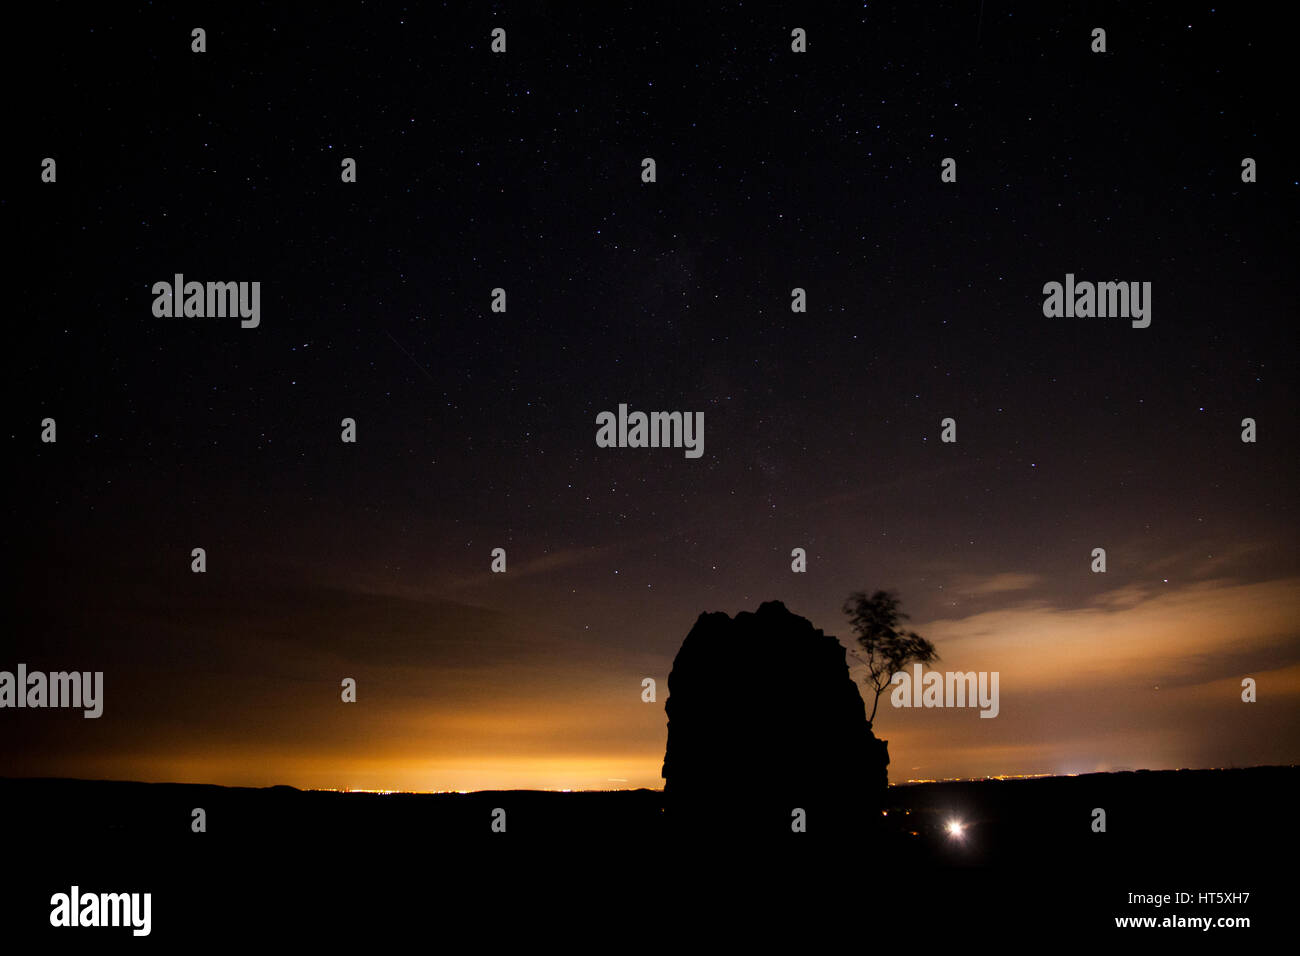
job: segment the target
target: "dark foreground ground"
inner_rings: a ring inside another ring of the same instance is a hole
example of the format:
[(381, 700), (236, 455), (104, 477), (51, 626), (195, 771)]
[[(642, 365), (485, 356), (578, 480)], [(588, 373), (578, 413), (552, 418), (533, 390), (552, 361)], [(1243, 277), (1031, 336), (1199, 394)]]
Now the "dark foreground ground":
[[(892, 787), (887, 810), (809, 819), (807, 832), (757, 838), (728, 825), (734, 808), (719, 804), (715, 826), (688, 836), (676, 831), (657, 791), (599, 793), (487, 792), (462, 795), (350, 794), (187, 785), (0, 779), (4, 856), (0, 935), (7, 944), (35, 935), (61, 948), (166, 948), (219, 941), (248, 945), (369, 941), (374, 947), (414, 940), (425, 946), (664, 949), (698, 945), (786, 944), (816, 952), (848, 942), (863, 950), (923, 948), (940, 939), (987, 945), (1130, 937), (1126, 946), (1222, 947), (1293, 934), (1297, 827), (1297, 768), (1256, 768), (1243, 770), (1147, 772)], [(137, 939), (127, 929), (49, 927), (50, 897), (76, 883), (83, 892), (152, 892), (152, 933)], [(1116, 928), (1115, 917), (1249, 917), (1250, 928)], [(1129, 893), (1172, 895), (1161, 907), (1129, 902)], [(207, 833), (191, 832), (191, 810), (207, 810)], [(506, 810), (506, 833), (491, 832), (492, 811)], [(1106, 810), (1106, 833), (1092, 832), (1093, 809)], [(1250, 893), (1244, 902), (1199, 894)], [(963, 824), (960, 838), (948, 831), (951, 820)]]

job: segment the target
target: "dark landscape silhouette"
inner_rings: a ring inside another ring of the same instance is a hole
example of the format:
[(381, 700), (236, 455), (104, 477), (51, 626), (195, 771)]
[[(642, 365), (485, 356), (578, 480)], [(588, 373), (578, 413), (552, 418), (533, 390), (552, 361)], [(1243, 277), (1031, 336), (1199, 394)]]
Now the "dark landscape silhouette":
[[(23, 864), (19, 912), (42, 912), (52, 891), (79, 886), (151, 889), (158, 933), (207, 925), (218, 936), (239, 926), (214, 925), (212, 901), (237, 893), (273, 900), (277, 912), (314, 914), (309, 922), (335, 933), (369, 933), (365, 920), (396, 907), (456, 914), (460, 922), (492, 927), (504, 913), (542, 923), (579, 910), (583, 925), (645, 919), (639, 900), (663, 899), (669, 920), (709, 919), (765, 938), (777, 920), (799, 939), (859, 899), (845, 889), (866, 880), (879, 912), (914, 913), (925, 899), (941, 901), (944, 924), (959, 931), (997, 914), (1007, 930), (1109, 932), (1130, 891), (1249, 889), (1258, 894), (1249, 912), (1259, 915), (1286, 904), (1246, 866), (1261, 845), (1289, 860), (1298, 845), (1292, 822), (1300, 773), (1295, 767), (1102, 773), (1043, 778), (888, 785), (888, 747), (870, 724), (890, 667), (938, 658), (930, 642), (897, 626), (904, 617), (893, 594), (855, 594), (845, 606), (869, 667), (866, 682), (875, 696), (870, 712), (850, 672), (846, 646), (774, 600), (739, 614), (702, 613), (681, 644), (668, 679), (665, 788), (606, 792), (484, 791), (459, 794), (377, 793), (52, 779), (0, 779), (8, 846)], [(191, 830), (193, 808), (204, 808), (207, 830)], [(1105, 833), (1091, 826), (1096, 807), (1106, 810)], [(491, 825), (504, 810), (504, 833)]]
[[(1292, 821), (1300, 777), (1297, 767), (1101, 773), (1064, 777), (887, 785), (888, 744), (874, 735), (843, 644), (773, 600), (752, 612), (701, 614), (680, 646), (669, 679), (664, 788), (606, 792), (484, 791), (459, 794), (375, 793), (50, 779), (0, 779), (9, 848), (22, 861), (24, 880), (14, 889), (22, 912), (42, 912), (51, 893), (78, 885), (152, 890), (157, 932), (205, 927), (239, 937), (239, 925), (214, 925), (212, 901), (237, 893), (274, 901), (275, 912), (314, 914), (309, 922), (334, 934), (369, 933), (368, 919), (395, 908), (455, 915), (461, 925), (493, 926), (506, 911), (523, 928), (573, 914), (568, 925), (644, 920), (643, 900), (663, 899), (665, 920), (705, 919), (767, 940), (778, 923), (795, 939), (841, 917), (840, 908), (858, 899), (846, 889), (866, 880), (878, 911), (914, 915), (925, 899), (941, 901), (943, 924), (960, 933), (995, 914), (1007, 930), (1068, 931), (1071, 937), (1111, 931), (1129, 893), (1150, 890), (1252, 890), (1256, 917), (1287, 905), (1249, 866), (1263, 846), (1289, 860), (1298, 843)], [(897, 601), (878, 591), (849, 604), (877, 616), (859, 633), (896, 633), (911, 650), (891, 654), (935, 659), (934, 649), (916, 635), (895, 630)], [(192, 832), (191, 813), (202, 807), (207, 832)], [(1106, 810), (1105, 833), (1091, 826), (1096, 807)], [(505, 831), (491, 827), (504, 810)]]
[[(1256, 865), (1265, 855), (1288, 861), (1299, 848), (1293, 823), (1300, 773), (1294, 766), (1226, 770), (1143, 771), (1018, 780), (991, 780), (890, 786), (875, 814), (810, 815), (806, 834), (774, 827), (736, 839), (736, 816), (718, 811), (713, 828), (674, 829), (661, 791), (574, 792), (504, 791), (457, 794), (376, 794), (51, 779), (0, 779), (0, 802), (9, 825), (6, 843), (25, 874), (10, 891), (21, 912), (47, 912), (49, 894), (70, 884), (154, 891), (155, 934), (191, 933), (197, 925), (237, 939), (239, 926), (213, 921), (212, 899), (257, 898), (285, 913), (313, 914), (315, 931), (365, 934), (376, 913), (430, 907), (475, 925), (490, 924), (496, 913), (613, 929), (643, 916), (642, 900), (665, 898), (672, 904), (661, 916), (674, 921), (703, 917), (759, 936), (776, 923), (797, 936), (813, 921), (843, 919), (842, 907), (862, 905), (853, 884), (871, 879), (873, 905), (916, 916), (921, 889), (954, 933), (995, 922), (1005, 930), (1067, 930), (1072, 937), (1111, 932), (1127, 893), (1147, 889), (1252, 889), (1254, 919), (1282, 912), (1289, 903)], [(764, 788), (739, 785), (724, 795), (728, 807), (773, 805)], [(1099, 805), (1108, 809), (1108, 832), (1090, 832), (1090, 812)], [(507, 833), (490, 832), (491, 812), (499, 806), (508, 812)], [(190, 832), (191, 808), (207, 810), (208, 833)]]

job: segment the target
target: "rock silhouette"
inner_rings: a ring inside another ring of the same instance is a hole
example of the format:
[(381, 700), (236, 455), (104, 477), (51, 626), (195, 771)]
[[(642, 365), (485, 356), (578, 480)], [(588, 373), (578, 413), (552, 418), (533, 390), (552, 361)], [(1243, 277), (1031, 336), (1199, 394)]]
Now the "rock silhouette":
[(731, 618), (723, 612), (702, 613), (678, 650), (668, 681), (668, 735), (664, 767), (666, 813), (675, 827), (702, 828), (712, 832), (791, 832), (796, 807), (806, 811), (807, 832), (833, 832), (852, 822), (862, 822), (878, 809), (887, 781), (887, 743), (874, 737), (867, 722), (863, 699), (848, 670), (845, 647), (776, 600)]

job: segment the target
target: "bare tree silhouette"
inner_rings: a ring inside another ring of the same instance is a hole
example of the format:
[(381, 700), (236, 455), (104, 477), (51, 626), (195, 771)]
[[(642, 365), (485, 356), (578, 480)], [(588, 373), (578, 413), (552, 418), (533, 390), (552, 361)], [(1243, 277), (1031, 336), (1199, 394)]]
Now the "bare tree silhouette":
[(899, 610), (899, 597), (891, 591), (878, 590), (869, 596), (861, 591), (851, 593), (843, 608), (857, 636), (857, 641), (867, 656), (855, 655), (868, 669), (867, 684), (875, 694), (868, 722), (869, 727), (873, 724), (880, 696), (889, 685), (893, 674), (912, 663), (927, 664), (939, 659), (933, 644), (913, 631), (900, 630), (898, 625), (909, 617)]

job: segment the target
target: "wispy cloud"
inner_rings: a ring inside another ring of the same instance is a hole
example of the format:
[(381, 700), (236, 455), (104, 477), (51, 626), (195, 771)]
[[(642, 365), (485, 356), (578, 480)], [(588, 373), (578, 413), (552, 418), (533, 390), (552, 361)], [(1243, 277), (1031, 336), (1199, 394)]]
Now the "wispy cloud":
[(959, 594), (975, 596), (1005, 593), (1030, 589), (1038, 585), (1042, 579), (1040, 575), (1018, 572), (1004, 572), (986, 575), (968, 575), (958, 579), (952, 589)]
[(1250, 584), (1219, 581), (1199, 582), (1162, 590), (1129, 586), (1100, 594), (1086, 607), (1059, 608), (1044, 601), (1028, 601), (959, 618), (939, 619), (918, 625), (918, 630), (933, 641), (953, 668), (1002, 671), (1003, 692), (1091, 682), (1100, 686), (1142, 675), (1186, 675), (1200, 663), (1287, 646), (1300, 652), (1295, 621), (1300, 617), (1300, 579), (1291, 578)]

